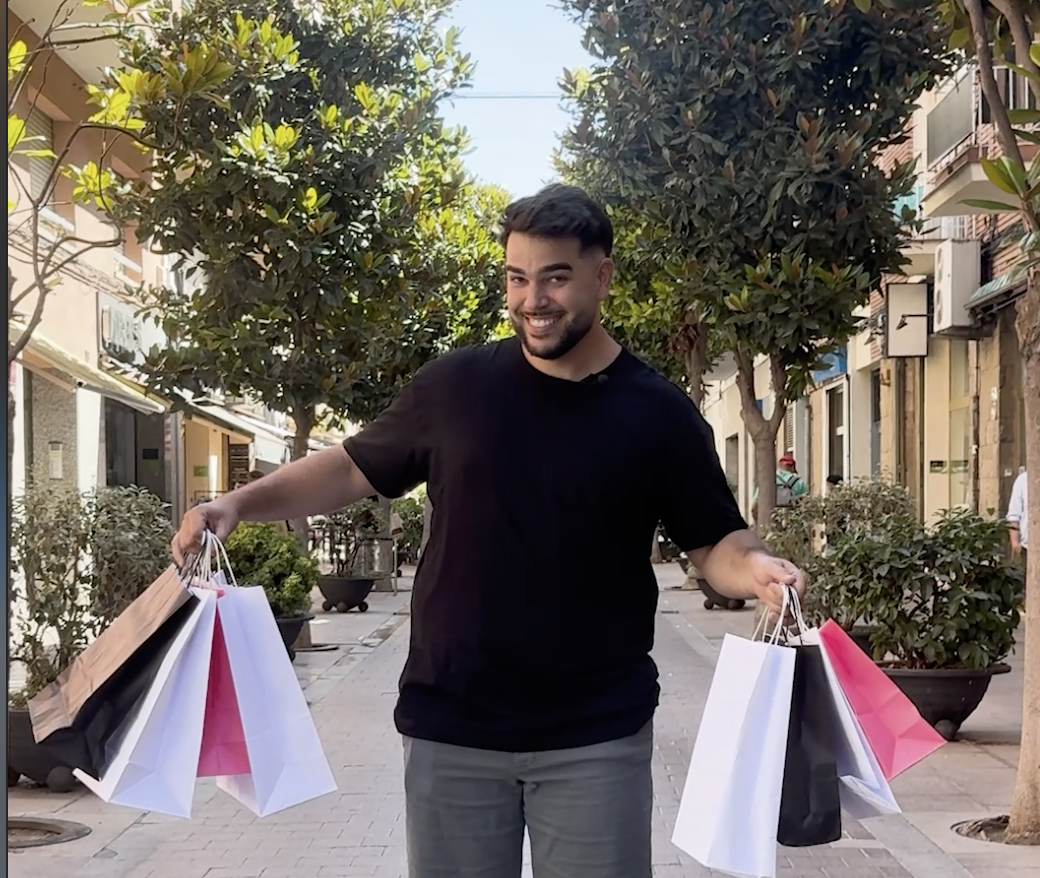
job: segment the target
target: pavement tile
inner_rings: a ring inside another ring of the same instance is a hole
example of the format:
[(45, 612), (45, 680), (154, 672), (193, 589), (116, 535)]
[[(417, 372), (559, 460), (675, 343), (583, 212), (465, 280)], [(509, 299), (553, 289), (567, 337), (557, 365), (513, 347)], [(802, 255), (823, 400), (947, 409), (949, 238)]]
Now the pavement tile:
[[(81, 842), (10, 854), (10, 878), (406, 878), (401, 746), (391, 721), (397, 682), (408, 644), (407, 618), (395, 614), (407, 597), (374, 595), (370, 614), (321, 615), (313, 629), (314, 642), (343, 644), (339, 651), (300, 654), (298, 669), (340, 788), (336, 794), (260, 820), (217, 791), (211, 781), (199, 782), (193, 821), (183, 821), (111, 807), (83, 795), (57, 799), (39, 791), (16, 791), (8, 797), (12, 812), (36, 811), (92, 824), (96, 832)], [(713, 652), (727, 631), (751, 626), (751, 613), (706, 613), (692, 593), (664, 591), (654, 654), (661, 670), (662, 702), (656, 721), (654, 777), (656, 791), (653, 853), (655, 878), (710, 878), (714, 875), (673, 846), (669, 840), (713, 669)], [(983, 744), (943, 749), (939, 763), (931, 760), (900, 779), (899, 799), (922, 815), (968, 812), (1002, 795), (1011, 768), (1003, 758), (991, 755)], [(780, 849), (777, 878), (933, 878), (934, 872), (911, 873), (872, 833), (868, 824), (846, 819), (842, 841), (817, 849)], [(938, 864), (952, 865), (954, 878), (998, 878), (991, 870), (995, 846), (981, 852), (960, 847), (955, 858)], [(943, 831), (925, 820), (924, 828), (905, 827), (937, 852)], [(999, 878), (1040, 878), (1040, 871), (1007, 859)], [(658, 575), (665, 587), (682, 581), (676, 567), (662, 566)], [(984, 728), (997, 729), (1000, 724), (990, 715)], [(530, 876), (529, 853), (523, 875)]]

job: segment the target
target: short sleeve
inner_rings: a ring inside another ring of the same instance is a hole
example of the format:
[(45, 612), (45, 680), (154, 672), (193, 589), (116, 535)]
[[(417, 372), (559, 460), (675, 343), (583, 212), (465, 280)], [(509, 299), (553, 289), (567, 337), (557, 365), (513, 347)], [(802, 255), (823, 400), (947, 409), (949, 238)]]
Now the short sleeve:
[(1019, 524), (1025, 517), (1026, 512), (1025, 505), (1025, 488), (1026, 478), (1024, 474), (1020, 474), (1013, 484), (1006, 520), (1012, 523)]
[(684, 399), (677, 420), (667, 439), (669, 465), (665, 475), (664, 509), (662, 522), (669, 539), (685, 552), (715, 545), (730, 534), (747, 528), (726, 478), (715, 448), (713, 431), (691, 400)]
[(436, 408), (433, 404), (439, 382), (437, 360), (422, 366), (412, 379), (399, 392), (389, 407), (358, 433), (344, 440), (344, 446), (353, 461), (380, 495), (395, 499), (428, 480), (433, 428), (429, 412)]

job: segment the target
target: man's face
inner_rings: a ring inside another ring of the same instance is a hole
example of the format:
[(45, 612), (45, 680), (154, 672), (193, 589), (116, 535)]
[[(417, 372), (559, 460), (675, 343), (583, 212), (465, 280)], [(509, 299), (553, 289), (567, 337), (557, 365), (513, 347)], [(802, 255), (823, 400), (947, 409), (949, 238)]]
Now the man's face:
[(582, 252), (578, 239), (546, 239), (519, 233), (511, 233), (506, 244), (506, 260), (507, 308), (511, 322), (527, 352), (534, 357), (550, 360), (559, 359), (572, 350), (598, 321), (600, 303), (607, 297), (614, 264), (596, 247)]
[(792, 461), (780, 461), (780, 469), (785, 472), (790, 473), (795, 473), (795, 465)]

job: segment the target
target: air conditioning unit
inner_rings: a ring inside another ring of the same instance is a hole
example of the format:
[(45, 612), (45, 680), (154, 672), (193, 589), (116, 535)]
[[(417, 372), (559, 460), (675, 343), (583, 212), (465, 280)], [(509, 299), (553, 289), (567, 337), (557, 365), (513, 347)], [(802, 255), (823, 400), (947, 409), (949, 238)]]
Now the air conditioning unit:
[(971, 296), (979, 287), (981, 274), (981, 250), (979, 241), (966, 241), (944, 240), (937, 245), (935, 256), (933, 327), (936, 334), (949, 333), (972, 326), (971, 315), (968, 308), (968, 302)]

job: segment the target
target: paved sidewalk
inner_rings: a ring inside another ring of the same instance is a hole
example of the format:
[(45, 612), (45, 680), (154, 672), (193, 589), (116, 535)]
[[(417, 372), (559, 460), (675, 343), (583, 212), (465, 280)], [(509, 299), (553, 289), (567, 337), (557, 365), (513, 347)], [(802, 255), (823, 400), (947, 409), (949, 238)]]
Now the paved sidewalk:
[[(8, 796), (11, 813), (44, 813), (92, 825), (94, 833), (83, 841), (9, 854), (10, 878), (395, 878), (406, 875), (400, 743), (392, 725), (392, 709), (408, 639), (407, 616), (400, 612), (408, 596), (379, 595), (367, 616), (319, 616), (313, 641), (346, 644), (339, 652), (302, 654), (297, 665), (341, 790), (336, 794), (265, 819), (256, 819), (207, 782), (199, 782), (194, 819), (183, 821), (107, 806), (88, 796), (58, 796), (39, 791), (14, 791)], [(678, 852), (669, 841), (697, 725), (710, 682), (718, 630), (702, 632), (698, 626), (750, 623), (750, 614), (696, 612), (700, 602), (695, 594), (664, 591), (655, 654), (661, 668), (663, 701), (657, 720), (656, 794), (654, 859), (657, 878), (703, 878), (711, 874)], [(1040, 878), (1035, 849), (1009, 852), (1028, 856), (1012, 862), (1007, 849), (966, 841), (972, 852), (952, 858), (904, 817), (851, 824), (840, 842), (820, 849), (781, 851), (779, 878)], [(930, 768), (921, 783), (941, 782), (930, 799), (953, 795), (954, 779), (939, 768)], [(975, 817), (999, 811), (996, 798), (991, 802), (957, 800), (955, 808)], [(896, 791), (908, 809), (928, 792), (897, 786)], [(666, 566), (658, 573), (665, 587), (682, 581), (676, 569)], [(1004, 795), (1001, 779), (992, 796)]]

